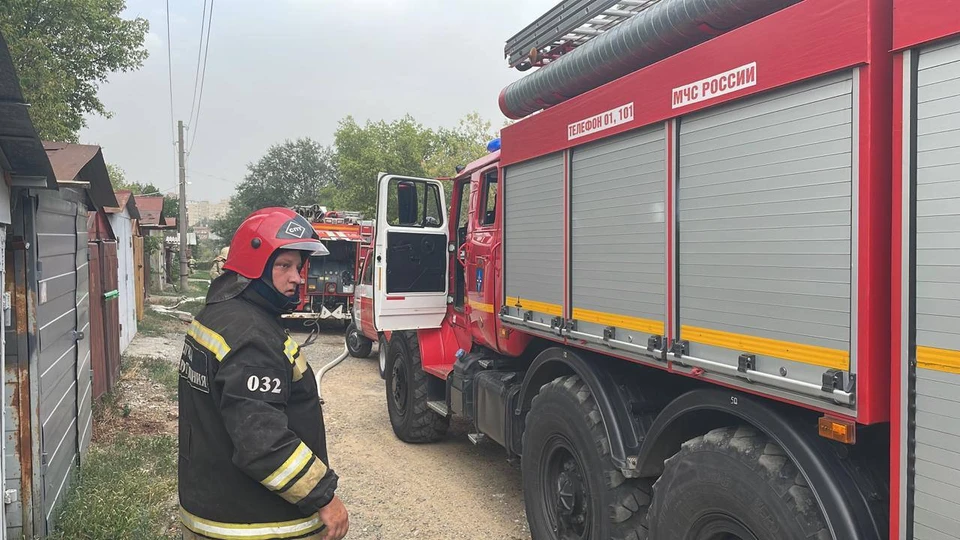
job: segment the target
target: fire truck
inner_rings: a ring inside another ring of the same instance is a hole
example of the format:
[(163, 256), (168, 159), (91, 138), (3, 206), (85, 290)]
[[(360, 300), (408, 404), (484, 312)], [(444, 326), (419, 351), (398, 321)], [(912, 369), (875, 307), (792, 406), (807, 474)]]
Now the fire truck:
[(534, 539), (777, 540), (960, 539), (960, 4), (955, 0), (730, 0), (592, 1), (563, 2), (506, 43), (510, 66), (531, 71), (500, 94), (502, 112), (520, 120), (502, 130), (500, 149), (469, 165), (453, 179), (449, 210), (439, 181), (390, 175), (379, 178), (375, 250), (357, 288), (361, 333), (381, 340), (387, 407), (393, 431), (403, 441), (423, 443), (442, 439), (454, 414), (469, 421), (471, 441), (493, 440), (520, 462), (526, 510)]
[(305, 288), (300, 304), (293, 313), (283, 315), (283, 318), (315, 321), (335, 320), (347, 323), (352, 320), (352, 308), (356, 277), (363, 262), (372, 249), (373, 222), (362, 218), (361, 213), (329, 211), (323, 206), (296, 206), (294, 210), (310, 220), (321, 241), (328, 249), (329, 255), (321, 257), (311, 257), (304, 266), (302, 272)]

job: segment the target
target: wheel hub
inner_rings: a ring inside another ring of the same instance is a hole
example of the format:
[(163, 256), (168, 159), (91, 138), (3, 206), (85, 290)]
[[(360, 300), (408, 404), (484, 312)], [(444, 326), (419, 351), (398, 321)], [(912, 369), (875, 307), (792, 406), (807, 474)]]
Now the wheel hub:
[(544, 489), (545, 503), (549, 512), (554, 531), (559, 539), (586, 539), (589, 534), (590, 511), (588, 487), (578, 461), (567, 441), (557, 439), (553, 443), (548, 451), (547, 466)]
[(582, 506), (582, 488), (580, 480), (572, 470), (570, 462), (565, 463), (565, 470), (558, 476), (558, 509), (563, 516), (574, 517), (578, 507)]
[(407, 390), (406, 389), (406, 374), (402, 364), (402, 359), (398, 358), (393, 368), (393, 375), (391, 383), (391, 394), (398, 413), (404, 414), (406, 409)]
[(348, 341), (349, 345), (352, 350), (359, 350), (360, 346), (360, 340), (357, 332), (353, 330), (348, 336)]
[(760, 540), (753, 532), (737, 518), (723, 513), (711, 513), (698, 518), (687, 537), (690, 540)]

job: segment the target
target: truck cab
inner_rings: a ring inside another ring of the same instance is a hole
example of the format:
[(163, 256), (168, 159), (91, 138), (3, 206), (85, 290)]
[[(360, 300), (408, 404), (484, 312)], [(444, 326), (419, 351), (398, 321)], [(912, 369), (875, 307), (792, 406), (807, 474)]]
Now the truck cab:
[[(441, 180), (394, 176), (381, 176), (380, 196), (385, 205), (378, 210), (377, 234), (373, 256), (364, 263), (354, 295), (354, 318), (358, 344), (348, 348), (362, 351), (366, 342), (382, 342), (381, 373), (390, 332), (394, 330), (434, 330), (449, 354), (433, 368), (439, 374), (451, 372), (457, 350), (468, 352), (477, 346), (517, 356), (530, 340), (525, 335), (508, 333), (501, 327), (499, 312), (503, 304), (502, 287), (500, 180), (499, 149), (465, 166), (454, 178)], [(450, 191), (450, 209), (443, 208), (445, 189)]]

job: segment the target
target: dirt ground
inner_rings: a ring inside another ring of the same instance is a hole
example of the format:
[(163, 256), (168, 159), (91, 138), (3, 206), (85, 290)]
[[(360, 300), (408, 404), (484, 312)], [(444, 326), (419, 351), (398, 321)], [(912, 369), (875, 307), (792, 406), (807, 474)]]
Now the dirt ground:
[[(170, 399), (171, 391), (152, 379), (141, 364), (141, 360), (160, 359), (178, 360), (183, 344), (183, 333), (171, 333), (158, 337), (137, 335), (124, 353), (124, 364), (117, 390), (114, 394), (115, 405), (111, 407), (102, 407), (92, 436), (96, 442), (109, 442), (119, 431), (135, 435), (164, 433), (176, 436), (178, 423), (177, 401)], [(181, 326), (178, 322), (170, 324), (174, 328)]]
[[(371, 359), (348, 358), (324, 377), (321, 389), (325, 402), (324, 411), (331, 464), (340, 477), (339, 493), (350, 513), (351, 528), (348, 538), (352, 540), (397, 540), (415, 538), (443, 540), (487, 540), (492, 539), (515, 540), (530, 538), (523, 506), (520, 468), (507, 462), (504, 449), (492, 441), (474, 445), (468, 439), (469, 425), (454, 421), (446, 440), (435, 444), (412, 445), (401, 442), (393, 435), (386, 409), (384, 384), (378, 373), (375, 345)], [(332, 332), (321, 335), (317, 342), (303, 351), (315, 370), (339, 355), (343, 346), (342, 335)], [(297, 335), (301, 343), (306, 335)]]
[[(489, 441), (474, 446), (467, 438), (469, 425), (454, 420), (446, 440), (436, 444), (410, 445), (399, 441), (392, 432), (386, 410), (384, 384), (377, 373), (376, 345), (371, 359), (348, 358), (324, 377), (322, 387), (330, 463), (340, 477), (338, 493), (350, 512), (350, 540), (404, 540), (414, 538), (433, 540), (525, 540), (530, 538), (523, 506), (520, 468), (507, 462), (503, 448)], [(177, 406), (161, 385), (151, 381), (143, 369), (126, 369), (117, 409), (128, 409), (128, 416), (106, 419), (96, 437), (101, 440), (110, 439), (116, 432), (177, 434)], [(169, 359), (172, 363), (178, 360), (184, 337), (181, 330), (157, 337), (138, 335), (125, 353), (125, 357)], [(316, 342), (302, 351), (315, 370), (340, 355), (344, 340), (338, 329), (325, 329)], [(295, 332), (294, 337), (302, 343), (308, 334)], [(186, 329), (186, 325), (173, 322), (169, 329)]]

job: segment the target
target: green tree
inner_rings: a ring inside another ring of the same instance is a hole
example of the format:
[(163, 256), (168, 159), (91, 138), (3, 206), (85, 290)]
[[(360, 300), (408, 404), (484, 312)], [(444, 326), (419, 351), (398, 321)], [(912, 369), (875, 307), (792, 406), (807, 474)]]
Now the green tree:
[(115, 191), (126, 190), (136, 194), (148, 193), (157, 190), (151, 185), (146, 185), (134, 182), (128, 182), (125, 171), (120, 167), (110, 163), (106, 164), (112, 187)]
[(428, 177), (454, 176), (457, 165), (466, 165), (482, 156), (487, 154), (486, 146), (496, 135), (491, 128), (491, 123), (480, 116), (476, 111), (462, 118), (455, 129), (441, 128), (436, 131), (434, 149), (427, 162), (426, 169)]
[(170, 218), (179, 219), (179, 197), (164, 195), (163, 210), (163, 214), (168, 221)]
[(228, 212), (223, 218), (213, 223), (212, 230), (225, 239), (230, 239), (236, 229), (247, 215), (258, 209), (271, 206), (289, 207), (297, 205), (309, 205), (318, 204), (330, 207), (334, 205), (332, 198), (340, 183), (338, 178), (336, 154), (332, 149), (308, 138), (301, 138), (294, 141), (289, 140), (271, 147), (259, 161), (247, 166), (248, 171), (243, 181), (237, 186), (235, 194), (231, 198)]
[(140, 17), (130, 20), (120, 17), (125, 7), (125, 0), (4, 0), (0, 5), (0, 28), (6, 40), (30, 109), (30, 115), (42, 139), (75, 142), (80, 129), (85, 126), (84, 115), (94, 113), (106, 116), (111, 115), (97, 96), (99, 84), (105, 82), (110, 73), (138, 69), (148, 55), (143, 41), (149, 27), (148, 21)]
[(475, 112), (461, 119), (457, 128), (441, 128), (434, 131), (418, 123), (410, 116), (388, 123), (383, 121), (368, 122), (362, 127), (350, 116), (340, 122), (335, 138), (342, 188), (336, 199), (340, 208), (360, 211), (371, 217), (375, 215), (376, 195), (376, 180), (379, 172), (431, 178), (456, 175), (456, 165), (465, 165), (486, 154), (486, 145), (494, 136), (490, 122), (484, 120)]
[(436, 145), (436, 133), (418, 123), (409, 115), (389, 123), (384, 121), (368, 122), (363, 126), (358, 125), (351, 115), (340, 121), (335, 137), (341, 186), (337, 199), (338, 206), (346, 210), (359, 211), (370, 217), (375, 216), (376, 194), (376, 180), (379, 172), (422, 177), (427, 175), (427, 165)]

